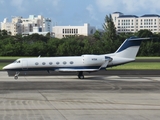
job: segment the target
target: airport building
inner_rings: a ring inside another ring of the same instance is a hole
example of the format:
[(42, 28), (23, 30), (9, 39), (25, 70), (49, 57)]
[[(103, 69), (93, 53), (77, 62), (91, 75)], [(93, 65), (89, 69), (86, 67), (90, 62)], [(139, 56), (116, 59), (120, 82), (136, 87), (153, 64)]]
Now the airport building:
[(11, 32), (12, 35), (22, 34), (23, 35), (27, 35), (35, 33), (42, 34), (44, 35), (48, 33), (49, 31), (51, 34), (52, 30), (52, 24), (51, 19), (47, 18), (42, 17), (44, 16), (39, 15), (37, 16), (33, 15), (29, 15), (29, 18), (16, 17), (12, 17), (12, 21), (10, 23), (6, 17), (2, 23), (1, 21), (1, 30), (8, 30), (6, 31)]
[(145, 29), (149, 30), (154, 33), (159, 33), (160, 31), (160, 16), (156, 14), (146, 14), (139, 17), (135, 15), (124, 15), (123, 13), (119, 12), (115, 12), (112, 14), (112, 18), (115, 25), (116, 29), (118, 33), (129, 32), (139, 32), (137, 31)]
[(56, 38), (63, 38), (67, 36), (82, 35), (87, 36), (92, 35), (96, 32), (96, 28), (92, 26), (89, 25), (91, 24), (86, 23), (82, 26), (54, 26), (53, 29), (53, 33)]

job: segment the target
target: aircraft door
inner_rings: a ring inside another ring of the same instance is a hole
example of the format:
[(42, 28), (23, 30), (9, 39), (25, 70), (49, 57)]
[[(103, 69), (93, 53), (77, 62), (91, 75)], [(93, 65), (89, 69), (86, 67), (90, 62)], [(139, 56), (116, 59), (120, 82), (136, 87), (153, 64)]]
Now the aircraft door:
[(27, 70), (28, 68), (28, 62), (26, 61), (22, 61), (22, 70)]

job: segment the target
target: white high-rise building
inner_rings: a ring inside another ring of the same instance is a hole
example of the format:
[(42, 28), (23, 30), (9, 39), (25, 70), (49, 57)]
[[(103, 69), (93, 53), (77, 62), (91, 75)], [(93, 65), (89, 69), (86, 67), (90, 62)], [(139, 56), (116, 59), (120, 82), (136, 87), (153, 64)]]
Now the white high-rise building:
[(22, 34), (22, 22), (21, 17), (13, 17), (12, 20), (11, 25), (12, 23), (11, 31), (12, 36), (13, 35)]
[(44, 16), (39, 15), (37, 16), (33, 15), (29, 15), (29, 18), (15, 17), (12, 18), (12, 22), (8, 22), (6, 18), (4, 20), (1, 24), (1, 30), (7, 30), (7, 31), (12, 33), (12, 35), (20, 34), (27, 35), (34, 33), (43, 34), (47, 34), (49, 31), (51, 34), (52, 30), (52, 26), (51, 19), (47, 18), (42, 17)]
[(156, 33), (160, 32), (160, 16), (156, 14), (147, 14), (139, 17), (135, 15), (125, 15), (122, 13), (118, 12), (114, 12), (112, 15), (112, 18), (115, 25), (116, 29), (118, 33), (127, 32), (138, 32), (140, 30), (145, 29), (149, 30), (154, 33)]
[(96, 28), (92, 26), (91, 26), (87, 23), (86, 23), (82, 26), (54, 26), (53, 29), (54, 36), (57, 38), (63, 38), (67, 36), (82, 35), (87, 36), (92, 35), (96, 32)]
[(0, 26), (1, 26), (1, 30), (5, 30), (9, 33), (10, 32), (11, 33), (12, 32), (12, 28), (13, 26), (11, 22), (10, 23), (6, 17), (3, 21), (2, 23), (1, 21), (1, 25)]
[(36, 33), (42, 34), (44, 35), (48, 33), (48, 32), (51, 33), (52, 31), (52, 25), (51, 21), (52, 23), (51, 19), (47, 18), (44, 18), (44, 17), (40, 15), (36, 16), (32, 15), (29, 15), (29, 18), (24, 18), (22, 19), (23, 23), (23, 32), (22, 34), (24, 35)]

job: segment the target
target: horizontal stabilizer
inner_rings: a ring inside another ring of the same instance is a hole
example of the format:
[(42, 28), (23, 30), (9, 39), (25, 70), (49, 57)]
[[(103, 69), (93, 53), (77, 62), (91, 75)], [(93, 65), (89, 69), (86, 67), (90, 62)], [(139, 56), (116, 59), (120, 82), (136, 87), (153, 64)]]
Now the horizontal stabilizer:
[(152, 38), (139, 38), (135, 37), (131, 37), (127, 40), (129, 41), (138, 40), (142, 41), (143, 40), (148, 40)]

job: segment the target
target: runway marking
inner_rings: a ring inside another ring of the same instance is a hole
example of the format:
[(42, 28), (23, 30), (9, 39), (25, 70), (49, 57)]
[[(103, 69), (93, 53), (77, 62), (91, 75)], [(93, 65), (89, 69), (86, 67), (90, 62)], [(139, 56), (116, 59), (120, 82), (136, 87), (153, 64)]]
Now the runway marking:
[(148, 79), (152, 81), (160, 81), (160, 77), (145, 77), (143, 78)]

